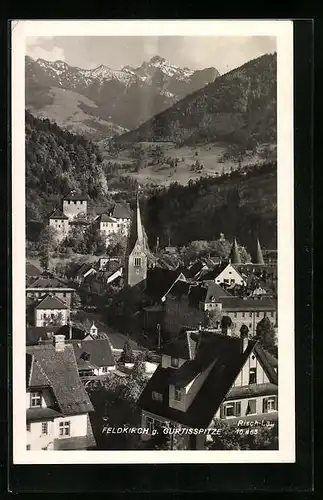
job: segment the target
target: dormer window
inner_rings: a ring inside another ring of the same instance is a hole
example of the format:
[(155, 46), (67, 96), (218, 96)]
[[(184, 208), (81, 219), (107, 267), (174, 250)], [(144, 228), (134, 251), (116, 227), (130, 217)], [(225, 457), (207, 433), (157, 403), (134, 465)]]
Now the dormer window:
[(163, 400), (163, 395), (161, 393), (153, 391), (152, 394), (152, 399), (158, 401), (162, 402)]
[(177, 358), (172, 357), (171, 360), (171, 366), (174, 368), (178, 368), (179, 364), (179, 359)]
[(30, 395), (30, 407), (32, 408), (41, 407), (41, 393), (39, 392), (32, 392)]

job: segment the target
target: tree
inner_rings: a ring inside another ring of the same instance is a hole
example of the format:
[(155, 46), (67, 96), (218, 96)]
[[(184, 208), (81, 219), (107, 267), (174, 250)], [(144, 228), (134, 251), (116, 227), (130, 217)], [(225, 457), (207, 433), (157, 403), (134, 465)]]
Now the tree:
[(275, 347), (275, 342), (276, 338), (274, 326), (273, 325), (267, 316), (266, 316), (257, 324), (256, 331), (256, 338), (264, 348), (271, 349)]
[(57, 232), (52, 226), (47, 226), (41, 231), (37, 247), (38, 249), (40, 264), (44, 270), (48, 270), (49, 266), (50, 254), (57, 245), (58, 241), (57, 240)]
[(44, 319), (45, 326), (50, 326), (48, 325), (55, 326), (62, 326), (63, 322), (63, 316), (62, 312), (59, 312), (55, 314), (51, 314), (51, 316), (47, 318)]
[(142, 380), (144, 378), (145, 372), (145, 360), (146, 356), (144, 352), (142, 352), (137, 355), (131, 374), (131, 378), (138, 380)]
[(133, 363), (134, 361), (134, 354), (130, 343), (129, 340), (127, 340), (124, 345), (123, 350), (120, 356), (119, 361), (121, 363)]
[(221, 315), (220, 311), (216, 310), (214, 311), (206, 311), (204, 317), (204, 327), (209, 328), (218, 328), (218, 327), (220, 323)]

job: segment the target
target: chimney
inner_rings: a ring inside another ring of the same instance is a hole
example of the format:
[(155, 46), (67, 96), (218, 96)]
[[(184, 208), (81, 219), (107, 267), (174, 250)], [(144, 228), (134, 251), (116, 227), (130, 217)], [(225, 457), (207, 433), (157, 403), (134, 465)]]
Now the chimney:
[(244, 353), (246, 350), (248, 346), (249, 340), (248, 336), (249, 332), (249, 330), (247, 326), (243, 324), (241, 327), (240, 332), (240, 337), (241, 353)]
[(61, 335), (58, 334), (54, 335), (54, 342), (55, 350), (56, 352), (60, 352), (64, 351), (65, 347), (65, 335)]

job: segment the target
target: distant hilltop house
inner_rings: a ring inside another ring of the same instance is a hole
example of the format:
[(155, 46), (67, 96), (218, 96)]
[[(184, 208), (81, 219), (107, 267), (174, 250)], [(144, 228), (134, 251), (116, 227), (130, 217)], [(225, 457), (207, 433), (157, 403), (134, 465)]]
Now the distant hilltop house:
[(130, 228), (131, 220), (131, 214), (130, 209), (127, 205), (119, 203), (114, 205), (109, 209), (97, 216), (96, 220), (101, 234), (106, 240), (107, 246), (113, 235), (119, 234), (123, 236), (128, 237)]
[(87, 197), (74, 191), (72, 191), (63, 198), (61, 207), (55, 209), (49, 216), (49, 225), (55, 229), (59, 240), (63, 240), (68, 234), (71, 229), (76, 226), (80, 227), (84, 231), (91, 223), (96, 223), (101, 233), (106, 239), (107, 244), (111, 235), (120, 233), (128, 236), (131, 218), (131, 213), (128, 205), (121, 203), (117, 203), (109, 207), (89, 207), (88, 201)]
[[(249, 339), (247, 331), (241, 333), (240, 338), (202, 331), (187, 331), (163, 347), (161, 363), (150, 379), (140, 396), (138, 404), (142, 412), (142, 427), (148, 428), (148, 435), (143, 435), (143, 439), (151, 438), (154, 431), (166, 426), (185, 428), (216, 429), (219, 419), (235, 425), (240, 418), (245, 422), (256, 419), (265, 419), (276, 420), (278, 407), (278, 383), (277, 360), (269, 354), (257, 343)], [(208, 439), (212, 441), (212, 436), (188, 434), (183, 434), (181, 449), (206, 449)]]
[(88, 395), (79, 377), (76, 359), (72, 345), (65, 343), (64, 335), (54, 335), (53, 341), (47, 344), (27, 346), (26, 353), (26, 449), (34, 451), (43, 450), (81, 450), (94, 449), (96, 445), (89, 416), (94, 410)]

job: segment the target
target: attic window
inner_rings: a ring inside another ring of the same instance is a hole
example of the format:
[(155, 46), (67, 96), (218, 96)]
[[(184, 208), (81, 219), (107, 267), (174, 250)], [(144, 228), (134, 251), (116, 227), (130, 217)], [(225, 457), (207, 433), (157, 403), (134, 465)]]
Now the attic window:
[(161, 393), (153, 391), (152, 394), (152, 399), (158, 401), (162, 402), (163, 400), (163, 395)]
[(171, 366), (175, 368), (178, 368), (179, 364), (179, 359), (177, 358), (173, 358), (172, 356), (171, 361)]

